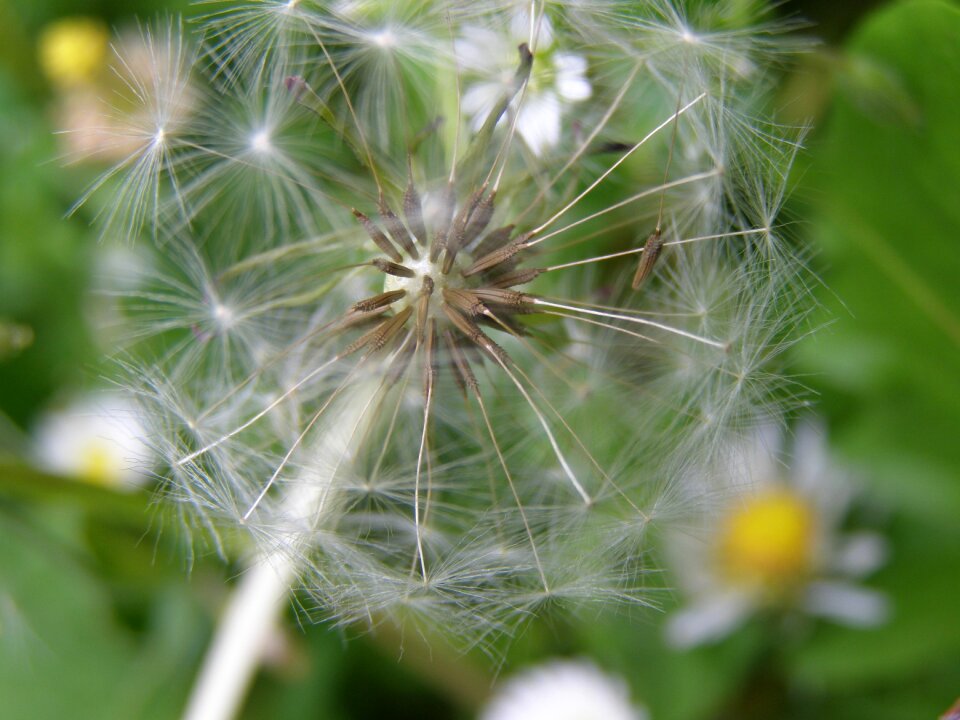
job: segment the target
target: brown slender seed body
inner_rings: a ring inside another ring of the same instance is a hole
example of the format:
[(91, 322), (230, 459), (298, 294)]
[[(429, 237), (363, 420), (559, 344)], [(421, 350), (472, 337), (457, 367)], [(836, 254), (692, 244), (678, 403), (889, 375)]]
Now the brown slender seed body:
[(477, 274), (491, 269), (502, 263), (511, 259), (524, 249), (525, 245), (515, 241), (486, 255), (479, 258), (469, 267), (462, 272), (463, 277), (470, 277)]
[(353, 310), (359, 312), (368, 312), (378, 308), (385, 307), (403, 298), (406, 294), (406, 290), (401, 290), (387, 291), (358, 302), (351, 306)]
[(534, 268), (528, 268), (513, 271), (494, 278), (489, 281), (489, 286), (497, 288), (510, 288), (519, 285), (527, 284), (544, 272), (544, 269)]
[(514, 225), (509, 225), (494, 230), (487, 234), (473, 249), (475, 256), (482, 257), (489, 254), (494, 251), (503, 247), (509, 242), (515, 227)]
[(414, 278), (416, 273), (412, 270), (403, 265), (380, 258), (377, 258), (369, 262), (371, 265), (386, 274), (406, 278)]
[(411, 231), (421, 246), (426, 246), (427, 242), (427, 231), (423, 220), (421, 200), (411, 177), (408, 183), (404, 196), (403, 202), (404, 208), (404, 214)]
[(491, 288), (477, 288), (472, 290), (472, 294), (482, 303), (491, 303), (516, 308), (527, 305), (532, 304), (533, 297), (529, 294), (507, 289)]
[(444, 337), (456, 371), (454, 374), (459, 383), (464, 390), (468, 389), (473, 393), (479, 393), (479, 384), (466, 356), (458, 345), (456, 340), (453, 334), (449, 329), (444, 332)]
[(357, 209), (352, 209), (352, 212), (373, 242), (393, 261), (401, 264), (403, 257), (386, 235), (380, 230), (372, 220)]
[(485, 308), (482, 302), (473, 291), (449, 288), (444, 288), (442, 294), (445, 302), (453, 307), (469, 316), (475, 316), (483, 314)]
[(662, 250), (664, 242), (662, 238), (661, 228), (657, 227), (647, 239), (639, 263), (638, 267), (632, 282), (632, 287), (635, 291), (649, 277), (658, 258)]
[(406, 227), (397, 215), (381, 200), (378, 209), (391, 239), (398, 245), (414, 260), (419, 260), (419, 254), (409, 232)]

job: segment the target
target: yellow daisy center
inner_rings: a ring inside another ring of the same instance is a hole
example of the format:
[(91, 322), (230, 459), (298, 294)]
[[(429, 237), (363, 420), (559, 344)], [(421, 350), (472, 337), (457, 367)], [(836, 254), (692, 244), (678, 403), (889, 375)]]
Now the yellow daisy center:
[(779, 488), (758, 493), (731, 510), (722, 523), (717, 547), (723, 569), (729, 579), (735, 583), (756, 585), (770, 591), (780, 591), (791, 588), (810, 571), (814, 552), (814, 514), (807, 502), (790, 490)]
[(80, 453), (78, 470), (81, 477), (90, 483), (109, 486), (118, 484), (122, 470), (116, 450), (103, 442), (90, 442)]

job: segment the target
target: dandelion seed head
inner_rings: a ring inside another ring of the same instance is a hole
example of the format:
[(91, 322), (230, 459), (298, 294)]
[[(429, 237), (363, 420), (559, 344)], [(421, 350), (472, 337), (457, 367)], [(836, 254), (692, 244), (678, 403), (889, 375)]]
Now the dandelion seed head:
[[(789, 152), (756, 159), (772, 127), (758, 132), (740, 94), (727, 92), (728, 63), (667, 63), (627, 32), (654, 34), (679, 54), (678, 19), (621, 23), (602, 3), (530, 5), (377, 2), (321, 6), (280, 3), (234, 3), (205, 19), (191, 111), (158, 125), (169, 133), (151, 154), (139, 196), (119, 198), (156, 215), (156, 270), (128, 297), (130, 377), (149, 412), (150, 436), (171, 468), (166, 493), (189, 509), (196, 529), (240, 524), (264, 552), (287, 556), (323, 614), (345, 624), (388, 616), (448, 629), (471, 642), (486, 643), (535, 611), (590, 602), (647, 603), (640, 563), (651, 523), (670, 521), (683, 496), (672, 481), (719, 446), (725, 433), (775, 405), (776, 359), (796, 308), (790, 306), (791, 258), (774, 232)], [(702, 41), (686, 51), (706, 54), (711, 36), (690, 20)], [(630, 283), (644, 257), (652, 258), (642, 284)]]

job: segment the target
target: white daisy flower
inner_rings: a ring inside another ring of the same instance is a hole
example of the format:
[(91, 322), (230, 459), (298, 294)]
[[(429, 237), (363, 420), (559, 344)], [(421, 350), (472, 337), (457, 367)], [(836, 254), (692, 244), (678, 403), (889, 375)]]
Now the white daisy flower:
[(561, 135), (561, 118), (567, 105), (588, 99), (593, 92), (587, 76), (587, 61), (582, 55), (558, 50), (555, 45), (553, 28), (545, 14), (533, 26), (527, 11), (516, 11), (506, 33), (476, 26), (468, 27), (454, 46), (460, 70), (481, 79), (466, 88), (461, 101), (462, 110), (469, 116), (474, 130), (479, 130), (485, 119), (513, 82), (516, 70), (517, 45), (528, 42), (533, 53), (533, 68), (521, 103), (514, 99), (511, 109), (516, 115), (516, 130), (534, 155), (539, 155), (559, 143)]
[(557, 661), (530, 669), (504, 683), (480, 715), (481, 720), (645, 720), (647, 714), (630, 704), (628, 687), (623, 681), (608, 676), (591, 663), (584, 661)]
[(854, 492), (848, 476), (829, 463), (822, 431), (810, 424), (799, 427), (791, 450), (792, 466), (788, 472), (781, 462), (782, 436), (772, 426), (758, 431), (752, 439), (730, 455), (737, 459), (719, 473), (727, 491), (732, 492), (723, 509), (711, 515), (703, 537), (677, 534), (669, 539), (668, 550), (680, 586), (690, 600), (667, 621), (668, 642), (680, 648), (720, 639), (738, 628), (752, 613), (765, 609), (796, 610), (854, 627), (868, 627), (884, 622), (889, 613), (886, 595), (855, 585), (855, 581), (877, 569), (885, 561), (886, 547), (882, 538), (869, 532), (839, 533)]
[(49, 472), (80, 479), (96, 484), (118, 488), (132, 488), (142, 485), (149, 477), (148, 467), (149, 449), (144, 439), (145, 435), (137, 407), (128, 399), (113, 393), (95, 393), (82, 398), (64, 409), (48, 413), (40, 421), (34, 434), (34, 452), (37, 464)]

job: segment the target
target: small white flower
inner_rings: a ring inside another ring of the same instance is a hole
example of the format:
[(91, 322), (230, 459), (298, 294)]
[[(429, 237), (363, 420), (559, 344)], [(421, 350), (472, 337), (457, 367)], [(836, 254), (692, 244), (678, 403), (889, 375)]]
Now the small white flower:
[(47, 471), (111, 487), (130, 488), (142, 485), (148, 477), (147, 461), (150, 453), (144, 440), (145, 434), (136, 406), (128, 399), (114, 393), (98, 393), (83, 397), (66, 408), (45, 415), (37, 426), (34, 443), (37, 464)]
[(821, 430), (809, 424), (799, 427), (792, 449), (792, 467), (786, 477), (780, 459), (782, 438), (772, 426), (758, 431), (750, 441), (735, 449), (720, 478), (732, 494), (723, 508), (709, 519), (704, 538), (676, 534), (667, 546), (681, 587), (689, 596), (689, 604), (671, 617), (667, 626), (668, 639), (674, 646), (685, 647), (716, 640), (732, 632), (754, 612), (766, 608), (793, 609), (851, 626), (864, 627), (883, 623), (889, 612), (886, 596), (851, 582), (877, 569), (884, 562), (886, 550), (882, 537), (864, 532), (842, 535), (839, 531), (853, 493), (848, 477), (829, 464)]
[(606, 675), (591, 663), (583, 661), (560, 661), (532, 668), (504, 683), (481, 714), (481, 720), (643, 720), (647, 714), (630, 704), (628, 688), (623, 681)]
[(516, 67), (517, 45), (529, 42), (534, 56), (532, 73), (521, 104), (514, 100), (513, 109), (517, 112), (516, 129), (535, 156), (558, 144), (561, 136), (561, 119), (566, 105), (588, 99), (593, 92), (587, 76), (587, 60), (580, 55), (555, 49), (553, 28), (545, 14), (533, 28), (528, 12), (515, 12), (508, 34), (479, 27), (468, 27), (455, 46), (457, 60), (461, 69), (482, 79), (467, 88), (462, 97), (462, 110), (470, 116), (473, 129), (477, 131), (513, 80)]

